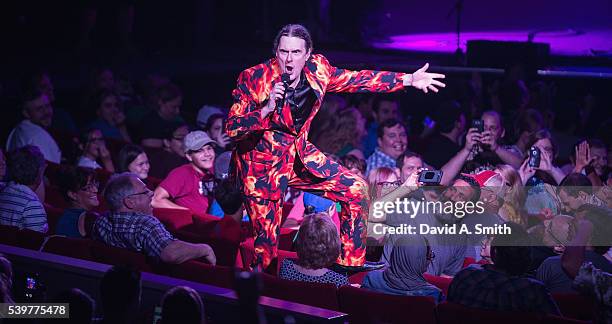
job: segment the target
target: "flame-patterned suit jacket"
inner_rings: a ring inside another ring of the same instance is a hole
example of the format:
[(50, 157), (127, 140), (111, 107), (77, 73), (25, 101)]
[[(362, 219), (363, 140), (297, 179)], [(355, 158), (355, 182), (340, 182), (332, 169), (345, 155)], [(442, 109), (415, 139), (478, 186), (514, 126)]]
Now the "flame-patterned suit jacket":
[(391, 92), (403, 89), (402, 73), (369, 70), (351, 71), (331, 66), (327, 59), (319, 54), (314, 54), (306, 63), (303, 71), (308, 83), (313, 89), (317, 97), (310, 115), (298, 133), (295, 129), (289, 105), (285, 104), (280, 115), (275, 110), (262, 119), (261, 110), (267, 103), (273, 84), (281, 81), (281, 70), (275, 58), (245, 70), (239, 75), (236, 88), (232, 93), (234, 101), (226, 125), (226, 133), (238, 144), (233, 157), (233, 175), (241, 179), (245, 195), (272, 200), (280, 199), (282, 192), (287, 186), (282, 177), (278, 177), (279, 173), (288, 173), (297, 155), (307, 170), (317, 178), (326, 178), (334, 175), (338, 170), (338, 165), (330, 162), (326, 156), (308, 140), (309, 131), (312, 120), (319, 110), (324, 96), (326, 92)]

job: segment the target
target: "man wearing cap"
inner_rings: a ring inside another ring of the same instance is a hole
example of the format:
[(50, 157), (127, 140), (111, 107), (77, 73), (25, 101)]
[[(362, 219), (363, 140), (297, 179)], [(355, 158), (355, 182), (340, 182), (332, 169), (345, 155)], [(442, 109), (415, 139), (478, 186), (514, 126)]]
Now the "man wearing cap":
[(193, 131), (186, 135), (184, 141), (184, 146), (185, 155), (189, 163), (176, 168), (170, 172), (157, 188), (154, 195), (152, 203), (153, 207), (158, 208), (188, 209), (197, 214), (202, 215), (206, 214), (212, 198), (214, 171), (215, 153), (213, 145), (217, 144), (204, 131)]
[(267, 267), (276, 255), (282, 215), (282, 197), (289, 186), (302, 190), (311, 191), (341, 204), (340, 227), (341, 251), (337, 263), (347, 267), (362, 267), (365, 261), (365, 220), (363, 216), (367, 214), (367, 185), (363, 179), (328, 158), (308, 140), (310, 126), (321, 105), (325, 92), (395, 92), (410, 86), (426, 92), (431, 91), (436, 92), (445, 85), (436, 79), (445, 76), (426, 72), (427, 65), (412, 74), (378, 71), (351, 71), (331, 66), (324, 56), (312, 53), (312, 40), (307, 29), (300, 25), (285, 25), (278, 34), (274, 42), (275, 58), (243, 71), (238, 78), (237, 87), (232, 94), (234, 102), (229, 114), (225, 130), (231, 139), (236, 142), (233, 174), (239, 181), (246, 197), (245, 206), (252, 221), (255, 232), (255, 247), (256, 257), (251, 265), (253, 269), (261, 270)]

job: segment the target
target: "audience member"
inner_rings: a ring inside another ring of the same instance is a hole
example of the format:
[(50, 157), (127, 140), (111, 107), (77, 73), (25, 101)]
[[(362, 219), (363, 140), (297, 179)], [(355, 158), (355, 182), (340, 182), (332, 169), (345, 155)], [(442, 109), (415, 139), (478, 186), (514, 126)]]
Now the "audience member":
[(49, 75), (46, 71), (41, 71), (36, 73), (31, 77), (27, 86), (32, 88), (37, 89), (47, 96), (49, 103), (54, 107), (52, 122), (50, 128), (56, 130), (71, 134), (77, 133), (77, 127), (71, 115), (66, 111), (56, 106), (54, 86)]
[(582, 173), (588, 176), (594, 186), (602, 186), (605, 181), (607, 180), (609, 171), (607, 164), (608, 154), (607, 148), (603, 142), (597, 139), (591, 139), (582, 141), (575, 145), (575, 155), (570, 157), (570, 164), (563, 166), (562, 170), (566, 173)]
[(143, 180), (147, 179), (149, 175), (150, 165), (148, 157), (146, 153), (140, 146), (132, 144), (128, 144), (121, 149), (118, 156), (118, 172), (129, 172), (133, 173), (137, 175), (139, 179)]
[(107, 271), (103, 277), (100, 284), (100, 296), (102, 304), (103, 313), (103, 317), (100, 324), (126, 324), (135, 322), (139, 313), (141, 302), (141, 295), (142, 289), (140, 272), (135, 271), (124, 267), (114, 266)]
[(366, 165), (366, 161), (362, 158), (360, 158), (351, 154), (345, 154), (341, 159), (339, 163), (349, 170), (354, 174), (361, 176), (363, 178), (365, 178)]
[(585, 262), (585, 247), (591, 237), (591, 233), (593, 230), (593, 224), (587, 220), (579, 220), (577, 227), (577, 233), (564, 252), (562, 256), (562, 265), (565, 272), (573, 281), (573, 287), (580, 292), (592, 298), (595, 302), (594, 323), (608, 323), (612, 316), (612, 301), (609, 297), (612, 293), (612, 277), (611, 273), (598, 268), (591, 262)]
[(423, 153), (423, 157), (426, 162), (437, 169), (441, 169), (443, 165), (449, 161), (461, 148), (460, 143), (460, 139), (466, 128), (466, 116), (458, 102), (453, 101), (445, 102), (438, 107), (434, 114), (435, 125), (437, 132), (429, 141), (426, 149)]
[(427, 282), (423, 276), (428, 267), (428, 264), (434, 259), (435, 255), (432, 250), (427, 241), (423, 236), (405, 236), (394, 242), (389, 261), (389, 266), (383, 270), (376, 270), (368, 273), (364, 279), (361, 287), (367, 289), (393, 295), (422, 296), (428, 296), (432, 297), (436, 303), (441, 302), (444, 298), (443, 294), (440, 289)]
[(184, 165), (172, 170), (157, 188), (153, 200), (153, 207), (159, 208), (188, 209), (195, 213), (202, 215), (207, 213), (211, 201), (214, 184), (214, 173), (213, 169), (215, 160), (214, 141), (203, 131), (195, 131), (190, 133), (185, 137), (184, 146), (186, 156), (190, 163)]
[(532, 109), (527, 109), (519, 114), (514, 123), (514, 136), (516, 140), (515, 144), (512, 147), (513, 151), (521, 153), (521, 157), (526, 157), (529, 149), (534, 141), (532, 136), (544, 128), (544, 123), (542, 115), (539, 111)]
[(407, 144), (407, 128), (401, 123), (394, 119), (388, 119), (379, 126), (377, 135), (378, 139), (378, 145), (372, 155), (368, 157), (367, 162), (366, 177), (373, 170), (380, 167), (385, 167), (396, 168), (396, 159), (406, 150)]
[(361, 146), (362, 140), (366, 134), (365, 124), (365, 120), (357, 109), (353, 107), (349, 107), (339, 111), (334, 117), (335, 119), (334, 123), (335, 127), (327, 130), (320, 137), (318, 143), (315, 143), (322, 151), (331, 153), (341, 158), (349, 154), (353, 155), (361, 159), (365, 159), (364, 154), (361, 150)]
[[(111, 155), (106, 146), (102, 132), (97, 129), (89, 129), (82, 133), (79, 145), (79, 149), (82, 153), (78, 158), (76, 166), (94, 169), (103, 169), (110, 173), (114, 173), (115, 171)], [(99, 160), (102, 165), (102, 167), (98, 162)]]
[(329, 215), (322, 213), (318, 213), (305, 216), (297, 235), (296, 247), (298, 258), (296, 261), (289, 259), (284, 259), (281, 265), (279, 277), (283, 279), (310, 282), (327, 283), (331, 283), (339, 286), (344, 285), (348, 285), (348, 278), (344, 275), (333, 271), (328, 268), (334, 264), (340, 254), (340, 240), (336, 226), (330, 220)]
[(374, 151), (377, 146), (378, 128), (386, 121), (391, 119), (396, 120), (400, 120), (399, 107), (399, 102), (395, 96), (387, 94), (383, 95), (380, 94), (376, 96), (371, 96), (368, 98), (363, 98), (355, 105), (367, 122), (366, 129), (367, 136), (363, 139), (364, 156), (370, 156)]
[[(587, 220), (595, 220), (594, 230), (584, 244), (584, 254), (583, 258), (585, 262), (590, 262), (596, 268), (608, 273), (612, 272), (612, 263), (603, 256), (608, 250), (610, 246), (609, 230), (610, 222), (607, 218), (612, 217), (612, 213), (597, 211), (593, 208), (590, 212), (590, 216)], [(563, 270), (561, 256), (552, 256), (543, 261), (536, 273), (536, 278), (544, 283), (544, 284), (552, 293), (567, 293), (576, 292), (573, 287), (571, 277)], [(567, 249), (570, 245), (566, 242), (564, 249)], [(599, 246), (603, 241), (608, 244)], [(598, 247), (592, 242), (597, 241)], [(602, 228), (597, 228), (597, 226), (605, 226)]]
[(506, 164), (501, 164), (496, 167), (495, 172), (501, 175), (503, 179), (504, 193), (504, 203), (499, 212), (499, 216), (506, 221), (516, 223), (523, 226), (527, 226), (527, 219), (524, 210), (524, 204), (526, 196), (525, 190), (521, 179), (517, 170), (511, 166)]
[(168, 130), (173, 127), (176, 122), (184, 122), (180, 115), (180, 110), (182, 105), (183, 99), (181, 91), (176, 85), (170, 84), (165, 84), (157, 92), (157, 110), (151, 112), (143, 118), (141, 124), (147, 126), (140, 129), (141, 145), (145, 147), (160, 148), (163, 146), (163, 139)]
[[(105, 138), (123, 141), (128, 143), (132, 143), (132, 137), (129, 133), (126, 124), (126, 118), (121, 104), (120, 97), (113, 90), (100, 90), (94, 94), (90, 100), (89, 106), (93, 110), (95, 109), (98, 118), (88, 127), (99, 129)], [(145, 123), (146, 127), (151, 127)]]
[(22, 113), (25, 119), (18, 124), (10, 133), (6, 145), (6, 151), (9, 152), (22, 147), (29, 145), (37, 146), (46, 160), (58, 164), (61, 162), (62, 153), (59, 148), (56, 142), (47, 131), (51, 124), (53, 116), (53, 109), (47, 96), (38, 90), (27, 90), (22, 99)]
[(511, 229), (511, 234), (495, 236), (491, 244), (491, 256), (494, 264), (483, 265), (479, 267), (468, 267), (460, 271), (454, 278), (448, 290), (448, 301), (461, 304), (468, 307), (492, 310), (542, 313), (547, 314), (560, 315), (558, 307), (547, 290), (542, 283), (530, 278), (525, 275), (530, 262), (530, 249), (527, 245), (528, 237), (526, 231), (516, 224), (506, 223)]
[(160, 179), (166, 178), (170, 171), (189, 162), (185, 156), (184, 143), (184, 139), (189, 132), (189, 128), (187, 124), (183, 123), (176, 123), (174, 127), (170, 129), (168, 133), (164, 136), (163, 143), (163, 149), (155, 149), (150, 151), (149, 153), (151, 168), (149, 174), (153, 177)]
[(110, 213), (104, 217), (99, 217), (94, 224), (92, 237), (114, 247), (126, 248), (137, 252), (141, 252), (151, 257), (158, 258), (163, 262), (179, 264), (190, 259), (204, 258), (210, 263), (214, 265), (216, 261), (215, 255), (211, 247), (205, 244), (192, 244), (175, 239), (156, 218), (152, 216), (151, 201), (153, 194), (135, 174), (123, 173), (114, 176), (110, 179), (104, 191), (104, 197), (110, 209)]
[(160, 324), (172, 324), (176, 323), (193, 324), (204, 324), (206, 320), (204, 305), (200, 296), (194, 289), (186, 286), (177, 286), (167, 291), (162, 298), (161, 303), (162, 311)]
[(470, 173), (477, 173), (484, 170), (493, 170), (497, 164), (508, 164), (515, 168), (521, 167), (522, 159), (522, 153), (511, 146), (505, 146), (500, 143), (505, 134), (505, 130), (499, 113), (495, 111), (485, 111), (481, 117), (483, 125), (483, 132), (479, 134), (478, 144), (468, 158), (463, 168), (463, 172)]
[(424, 163), (422, 157), (418, 154), (407, 150), (398, 157), (396, 161), (396, 165), (400, 172), (400, 178), (403, 184), (413, 173), (417, 172), (424, 167)]
[(56, 234), (75, 238), (86, 237), (91, 234), (91, 219), (95, 214), (89, 213), (99, 205), (98, 194), (99, 185), (94, 171), (90, 169), (70, 166), (63, 166), (59, 173), (58, 182), (59, 189), (69, 206), (59, 218), (55, 230)]
[(36, 146), (26, 145), (10, 153), (8, 161), (8, 173), (10, 174), (11, 180), (7, 185), (0, 189), (0, 225), (4, 225), (15, 226), (21, 229), (28, 229), (44, 233), (48, 230), (47, 216), (43, 204), (35, 192), (42, 182), (44, 172), (46, 168), (45, 158)]
[(199, 128), (207, 133), (209, 137), (217, 142), (216, 154), (219, 155), (225, 151), (231, 150), (231, 141), (229, 137), (225, 132), (223, 128), (225, 123), (226, 115), (219, 108), (205, 105), (198, 111), (197, 122)]

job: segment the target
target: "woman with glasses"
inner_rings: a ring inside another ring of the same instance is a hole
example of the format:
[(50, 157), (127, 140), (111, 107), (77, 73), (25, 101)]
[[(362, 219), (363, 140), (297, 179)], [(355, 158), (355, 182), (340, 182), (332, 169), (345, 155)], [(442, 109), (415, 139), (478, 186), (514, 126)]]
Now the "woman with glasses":
[(429, 264), (435, 257), (434, 253), (425, 237), (416, 235), (405, 235), (395, 241), (390, 255), (389, 266), (382, 270), (378, 270), (368, 273), (364, 279), (361, 287), (367, 289), (383, 293), (394, 295), (417, 296), (427, 296), (432, 297), (436, 303), (440, 302), (444, 300), (444, 296), (441, 290), (426, 281), (423, 275), (427, 269)]
[(98, 194), (99, 184), (96, 178), (95, 173), (92, 169), (69, 166), (62, 166), (58, 183), (61, 192), (64, 198), (69, 205), (57, 222), (56, 230), (56, 234), (77, 238), (85, 237), (89, 235), (93, 221), (96, 215), (90, 212), (95, 208), (99, 206)]

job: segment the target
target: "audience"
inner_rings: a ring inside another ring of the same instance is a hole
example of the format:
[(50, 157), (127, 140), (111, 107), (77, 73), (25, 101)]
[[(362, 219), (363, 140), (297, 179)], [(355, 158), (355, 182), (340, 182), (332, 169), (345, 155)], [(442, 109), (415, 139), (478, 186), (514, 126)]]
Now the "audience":
[[(81, 134), (81, 138), (79, 148), (82, 153), (78, 158), (77, 166), (94, 169), (103, 169), (110, 173), (114, 173), (115, 170), (110, 152), (107, 148), (101, 131), (97, 129), (89, 129)], [(102, 166), (97, 162), (99, 161), (102, 165)]]
[(149, 113), (140, 123), (147, 126), (140, 129), (141, 145), (145, 147), (160, 148), (163, 146), (163, 139), (168, 130), (173, 127), (176, 122), (184, 122), (180, 115), (180, 110), (182, 105), (183, 99), (181, 91), (176, 85), (170, 84), (164, 84), (157, 92), (157, 110)]
[(367, 134), (363, 141), (364, 155), (369, 156), (373, 153), (377, 145), (377, 136), (379, 125), (382, 125), (386, 121), (391, 119), (400, 120), (399, 103), (394, 95), (378, 94), (379, 95), (362, 98), (356, 104), (357, 109), (361, 112), (362, 117), (366, 118), (367, 124)]
[(206, 214), (211, 203), (214, 184), (214, 169), (215, 155), (214, 146), (216, 143), (204, 131), (195, 131), (190, 133), (185, 137), (184, 144), (185, 155), (189, 161), (189, 163), (174, 169), (168, 175), (157, 188), (153, 200), (153, 207), (159, 208), (185, 209), (201, 215)]
[(92, 218), (96, 215), (90, 212), (100, 204), (98, 197), (99, 184), (94, 171), (90, 169), (70, 166), (64, 166), (60, 171), (59, 180), (59, 189), (69, 206), (59, 218), (55, 230), (56, 234), (77, 238), (86, 237), (90, 235)]
[(185, 156), (184, 143), (184, 139), (189, 132), (189, 126), (184, 123), (176, 123), (174, 127), (170, 128), (168, 133), (164, 136), (163, 143), (163, 149), (155, 149), (149, 151), (150, 163), (151, 164), (149, 174), (153, 177), (159, 179), (163, 179), (174, 169), (189, 162)]
[(427, 282), (423, 276), (427, 269), (428, 265), (435, 256), (426, 239), (422, 236), (405, 236), (394, 242), (389, 261), (389, 266), (383, 270), (376, 270), (368, 273), (364, 279), (361, 287), (367, 289), (393, 295), (416, 296), (428, 296), (432, 297), (436, 303), (441, 302), (444, 298), (443, 294), (440, 289)]
[(204, 305), (200, 296), (194, 289), (186, 286), (177, 286), (167, 291), (162, 298), (161, 305), (162, 309), (161, 324), (185, 323), (186, 324), (204, 324), (206, 321), (206, 317), (204, 309)]
[(35, 191), (39, 188), (43, 180), (43, 175), (46, 168), (46, 162), (44, 157), (40, 150), (35, 146), (27, 145), (9, 153), (8, 166), (8, 172), (11, 178), (10, 182), (0, 189), (0, 225), (4, 225), (15, 226), (21, 229), (27, 229), (36, 231), (46, 233), (48, 229), (47, 216), (43, 205)]
[(135, 322), (139, 313), (141, 301), (141, 293), (142, 289), (140, 272), (123, 267), (118, 266), (114, 266), (107, 271), (101, 281), (100, 286), (100, 295), (103, 312), (103, 317), (99, 324), (126, 324)]
[(144, 181), (148, 178), (149, 174), (150, 167), (150, 163), (147, 155), (143, 149), (139, 145), (129, 144), (122, 148), (118, 155), (118, 172), (130, 172), (136, 174), (140, 180)]
[(88, 127), (92, 128), (99, 129), (105, 138), (122, 141), (129, 143), (132, 143), (132, 138), (128, 132), (126, 121), (126, 117), (121, 106), (120, 97), (113, 90), (105, 89), (95, 93), (90, 100), (90, 105), (91, 109), (96, 111), (97, 119)]
[(210, 263), (214, 265), (216, 261), (215, 255), (211, 247), (206, 244), (194, 244), (176, 240), (165, 228), (158, 219), (152, 216), (151, 201), (153, 194), (135, 174), (126, 173), (113, 176), (108, 182), (104, 191), (104, 197), (110, 209), (110, 214), (97, 219), (93, 227), (93, 238), (112, 246), (129, 249), (137, 252), (141, 252), (151, 257), (161, 259), (162, 262), (179, 264), (190, 259), (204, 258)]
[(364, 154), (361, 149), (362, 140), (366, 134), (365, 124), (365, 120), (357, 109), (353, 107), (349, 107), (342, 110), (335, 116), (334, 127), (326, 130), (320, 137), (319, 142), (315, 144), (324, 152), (329, 152), (341, 158), (349, 154), (361, 159), (365, 159)]
[(9, 152), (22, 147), (29, 145), (37, 146), (46, 160), (58, 164), (61, 162), (62, 154), (58, 145), (48, 132), (47, 129), (51, 126), (53, 115), (53, 109), (47, 96), (39, 90), (32, 89), (27, 91), (22, 98), (22, 113), (25, 119), (18, 124), (10, 133), (6, 145), (6, 151)]
[(349, 284), (346, 276), (329, 269), (336, 261), (340, 254), (340, 240), (336, 226), (330, 220), (329, 215), (322, 213), (318, 213), (305, 216), (297, 235), (296, 247), (298, 258), (296, 261), (287, 258), (283, 260), (279, 273), (279, 277), (283, 279), (308, 282), (329, 283), (339, 286)]
[(437, 131), (428, 142), (427, 148), (423, 153), (423, 157), (425, 161), (436, 169), (440, 169), (448, 161), (461, 149), (460, 140), (466, 127), (466, 117), (459, 103), (452, 101), (450, 102), (445, 102), (438, 107), (434, 114), (435, 127)]
[(77, 133), (77, 128), (75, 122), (70, 114), (63, 109), (59, 108), (55, 105), (56, 101), (54, 89), (54, 86), (49, 75), (46, 71), (42, 71), (35, 73), (28, 81), (30, 82), (27, 86), (40, 91), (47, 96), (50, 104), (53, 105), (53, 119), (50, 128), (56, 130), (71, 134)]
[(492, 310), (522, 312), (529, 312), (560, 315), (558, 307), (548, 291), (541, 282), (529, 278), (526, 274), (530, 261), (530, 249), (528, 245), (528, 235), (520, 226), (510, 223), (505, 224), (511, 227), (511, 235), (496, 235), (491, 244), (491, 257), (494, 263), (480, 266), (482, 267), (468, 267), (460, 271), (453, 279), (448, 291), (448, 301), (461, 304), (468, 307)]
[(396, 165), (400, 172), (400, 178), (402, 182), (405, 182), (413, 173), (417, 172), (424, 167), (424, 163), (422, 157), (418, 154), (411, 151), (407, 150), (398, 157), (396, 161)]
[(494, 171), (502, 176), (503, 180), (502, 185), (504, 188), (504, 203), (499, 212), (499, 216), (506, 221), (515, 223), (523, 226), (527, 225), (526, 215), (524, 211), (524, 204), (526, 196), (525, 190), (519, 174), (516, 169), (509, 165), (506, 164), (502, 164), (497, 166)]
[(407, 136), (407, 128), (400, 122), (394, 119), (389, 119), (382, 123), (379, 127), (377, 132), (378, 144), (373, 154), (367, 158), (367, 162), (366, 177), (373, 170), (380, 167), (385, 167), (396, 168), (396, 160), (406, 149), (408, 143)]
[(207, 133), (209, 137), (217, 142), (216, 154), (219, 155), (225, 151), (231, 150), (231, 141), (229, 137), (225, 132), (223, 128), (226, 116), (219, 108), (205, 105), (199, 111), (197, 117), (197, 123), (199, 128)]

